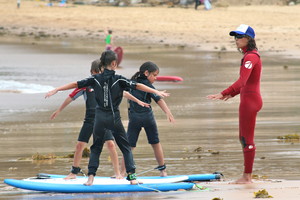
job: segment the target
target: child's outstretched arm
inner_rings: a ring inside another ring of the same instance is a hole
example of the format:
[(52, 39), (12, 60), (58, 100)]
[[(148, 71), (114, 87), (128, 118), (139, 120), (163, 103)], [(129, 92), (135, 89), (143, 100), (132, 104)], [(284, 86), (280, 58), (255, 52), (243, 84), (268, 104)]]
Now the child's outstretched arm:
[(157, 103), (160, 107), (166, 114), (169, 121), (173, 123), (174, 121), (175, 123), (175, 120), (171, 112), (166, 103), (163, 99), (160, 99)]
[(137, 89), (145, 92), (157, 94), (156, 95), (163, 97), (167, 97), (171, 95), (165, 91), (167, 90), (162, 91), (158, 91), (158, 90), (151, 88), (143, 84), (139, 83), (137, 83), (136, 88)]
[(140, 106), (145, 107), (150, 107), (150, 104), (144, 102), (138, 99), (132, 95), (128, 92), (124, 91), (123, 93), (123, 97), (124, 97), (139, 104)]
[(79, 87), (78, 86), (77, 82), (73, 82), (56, 88), (55, 89), (48, 92), (45, 96), (45, 98), (49, 98), (51, 96), (55, 94), (59, 91), (67, 90), (75, 88)]
[(51, 116), (50, 119), (52, 120), (56, 118), (61, 111), (73, 101), (74, 100), (70, 97), (67, 97), (60, 107), (59, 106), (59, 110), (58, 108)]

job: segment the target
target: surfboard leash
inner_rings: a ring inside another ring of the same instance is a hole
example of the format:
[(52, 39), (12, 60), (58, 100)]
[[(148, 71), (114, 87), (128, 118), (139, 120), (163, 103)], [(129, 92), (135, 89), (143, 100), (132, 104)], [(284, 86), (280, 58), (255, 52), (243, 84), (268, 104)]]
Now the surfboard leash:
[[(156, 192), (163, 192), (159, 190), (154, 188), (147, 187), (142, 184), (140, 184), (139, 181), (137, 185), (139, 186), (139, 187), (152, 190)], [(143, 185), (143, 186), (142, 187), (142, 185)]]
[(146, 173), (154, 170), (158, 170), (161, 171), (166, 169), (166, 165), (164, 164), (165, 165), (158, 166), (154, 168), (149, 169), (136, 174), (137, 175), (145, 174)]

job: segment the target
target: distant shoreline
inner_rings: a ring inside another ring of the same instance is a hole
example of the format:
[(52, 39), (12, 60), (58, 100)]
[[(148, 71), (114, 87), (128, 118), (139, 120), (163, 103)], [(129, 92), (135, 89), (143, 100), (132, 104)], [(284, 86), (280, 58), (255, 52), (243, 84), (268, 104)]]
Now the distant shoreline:
[(70, 7), (52, 7), (46, 6), (45, 2), (29, 1), (22, 1), (22, 7), (17, 10), (15, 2), (4, 0), (0, 0), (1, 21), (0, 36), (4, 37), (8, 35), (12, 35), (24, 38), (32, 37), (42, 40), (46, 38), (73, 38), (77, 40), (94, 40), (104, 44), (104, 30), (108, 28), (113, 30), (113, 34), (116, 42), (127, 43), (147, 43), (167, 46), (190, 47), (196, 48), (202, 51), (236, 51), (235, 45), (233, 39), (228, 35), (229, 31), (233, 30), (241, 23), (249, 24), (255, 29), (257, 44), (260, 51), (290, 55), (300, 56), (300, 46), (298, 43), (299, 37), (300, 5), (290, 6), (241, 6), (217, 7), (207, 11), (200, 7), (197, 11), (192, 8), (143, 7), (104, 7), (84, 5), (78, 5)]

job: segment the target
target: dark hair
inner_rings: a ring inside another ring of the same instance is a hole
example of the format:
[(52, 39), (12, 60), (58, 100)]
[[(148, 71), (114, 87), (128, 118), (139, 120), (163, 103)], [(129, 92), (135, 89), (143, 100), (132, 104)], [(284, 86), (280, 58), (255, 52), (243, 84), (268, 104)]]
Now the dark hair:
[[(258, 49), (256, 45), (255, 39), (247, 35), (244, 36), (248, 39), (247, 51), (259, 50)], [(238, 50), (241, 52), (242, 52), (240, 49)]]
[(111, 34), (112, 34), (112, 30), (108, 30), (108, 33)]
[(107, 68), (107, 66), (109, 66), (112, 62), (117, 60), (117, 56), (115, 52), (111, 50), (107, 50), (105, 51), (101, 54), (100, 61), (100, 66), (104, 67), (102, 68)]
[(138, 76), (139, 77), (147, 71), (150, 73), (154, 72), (158, 70), (159, 72), (159, 69), (157, 65), (152, 62), (148, 61), (148, 62), (143, 63), (140, 67), (138, 72), (137, 72), (133, 75), (131, 79), (133, 80), (137, 80)]
[(99, 73), (101, 70), (100, 59), (97, 59), (92, 62), (90, 72), (93, 73), (94, 72)]

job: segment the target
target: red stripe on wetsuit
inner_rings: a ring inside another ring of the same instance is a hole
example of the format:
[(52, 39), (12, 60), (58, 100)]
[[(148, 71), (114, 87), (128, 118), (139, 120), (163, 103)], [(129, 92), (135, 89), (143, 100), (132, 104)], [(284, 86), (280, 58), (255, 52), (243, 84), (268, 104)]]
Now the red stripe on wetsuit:
[(87, 89), (85, 88), (76, 88), (72, 91), (73, 92), (69, 94), (69, 97), (73, 99), (74, 99), (74, 98), (79, 92), (84, 91)]

